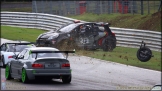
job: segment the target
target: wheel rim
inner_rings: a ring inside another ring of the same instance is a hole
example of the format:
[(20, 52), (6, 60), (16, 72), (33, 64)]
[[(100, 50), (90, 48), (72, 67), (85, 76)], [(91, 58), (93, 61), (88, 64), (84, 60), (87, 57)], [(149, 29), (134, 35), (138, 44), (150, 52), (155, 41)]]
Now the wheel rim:
[(5, 73), (5, 77), (8, 78), (9, 76), (9, 66), (6, 66)]
[(22, 75), (22, 82), (25, 82), (26, 77), (26, 73), (24, 69), (23, 68)]

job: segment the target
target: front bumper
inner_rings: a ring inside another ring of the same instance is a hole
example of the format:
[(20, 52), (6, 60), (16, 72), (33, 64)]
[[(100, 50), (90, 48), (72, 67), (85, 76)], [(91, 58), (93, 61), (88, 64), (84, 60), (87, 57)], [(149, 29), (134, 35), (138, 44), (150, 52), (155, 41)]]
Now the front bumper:
[(26, 69), (27, 75), (29, 80), (32, 80), (37, 79), (35, 78), (39, 76), (44, 77), (49, 77), (47, 76), (54, 77), (56, 76), (60, 77), (64, 75), (71, 75), (71, 69)]

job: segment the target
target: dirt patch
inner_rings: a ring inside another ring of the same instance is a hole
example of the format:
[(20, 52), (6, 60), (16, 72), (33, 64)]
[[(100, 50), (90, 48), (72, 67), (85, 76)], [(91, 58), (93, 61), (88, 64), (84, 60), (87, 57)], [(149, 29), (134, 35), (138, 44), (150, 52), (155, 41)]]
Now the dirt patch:
[(141, 26), (138, 26), (138, 29), (150, 30), (154, 30), (155, 27), (158, 26), (159, 23), (161, 23), (161, 11), (160, 11), (158, 12), (157, 12), (151, 15), (151, 18), (147, 20), (142, 24), (139, 25)]
[(75, 49), (76, 50), (82, 50), (82, 48), (79, 48), (75, 42), (73, 41), (68, 40), (64, 40), (62, 41), (59, 43), (57, 43), (59, 44), (55, 47), (62, 51), (71, 51)]

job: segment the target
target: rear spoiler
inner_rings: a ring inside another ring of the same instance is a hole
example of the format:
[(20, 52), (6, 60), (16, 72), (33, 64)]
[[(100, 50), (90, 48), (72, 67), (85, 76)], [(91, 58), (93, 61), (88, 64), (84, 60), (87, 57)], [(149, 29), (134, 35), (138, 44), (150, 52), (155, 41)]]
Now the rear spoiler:
[(33, 42), (29, 42), (31, 43), (7, 43), (5, 44), (10, 44), (21, 45), (25, 45), (36, 44)]
[[(40, 53), (65, 53), (67, 55), (66, 58), (67, 59), (69, 53), (75, 53), (75, 50), (71, 51), (30, 51), (30, 53), (37, 53), (35, 54)], [(35, 60), (37, 58), (36, 56)]]

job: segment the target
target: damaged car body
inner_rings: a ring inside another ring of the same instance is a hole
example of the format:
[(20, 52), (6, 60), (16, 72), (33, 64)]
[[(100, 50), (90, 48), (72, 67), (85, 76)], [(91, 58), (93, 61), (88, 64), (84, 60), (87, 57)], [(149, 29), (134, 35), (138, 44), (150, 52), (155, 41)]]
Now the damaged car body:
[(68, 24), (68, 25), (61, 28), (54, 32), (49, 32), (39, 35), (36, 41), (37, 45), (40, 46), (49, 46), (56, 47), (57, 49), (57, 45), (62, 42), (60, 41), (68, 40), (68, 42), (72, 42), (72, 41), (76, 43), (78, 47), (83, 48), (87, 50), (90, 50), (103, 49), (103, 51), (112, 51), (116, 46), (116, 38), (115, 33), (113, 33), (109, 27), (110, 25), (109, 23), (105, 23), (101, 22), (97, 23), (92, 22), (84, 23), (79, 22), (75, 22), (75, 23)]

